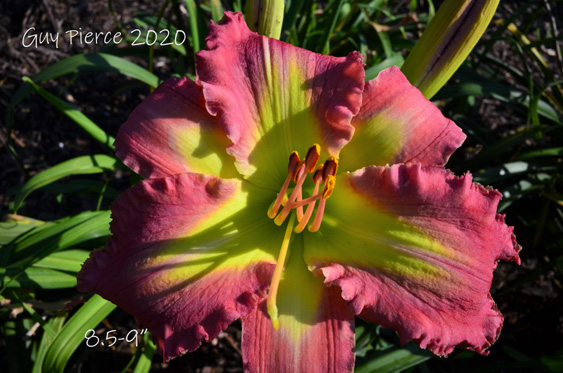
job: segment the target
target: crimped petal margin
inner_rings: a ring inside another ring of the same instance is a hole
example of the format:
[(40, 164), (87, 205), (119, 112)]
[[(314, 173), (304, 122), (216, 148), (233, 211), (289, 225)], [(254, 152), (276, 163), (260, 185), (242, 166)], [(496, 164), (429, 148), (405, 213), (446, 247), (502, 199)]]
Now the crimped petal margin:
[(313, 276), (307, 269), (302, 256), (302, 241), (297, 238), (291, 249), (291, 254), (279, 288), (278, 301), (280, 328), (275, 330), (267, 313), (266, 301), (262, 301), (255, 310), (243, 319), (243, 331), (242, 346), (244, 367), (246, 372), (278, 372), (282, 373), (305, 372), (317, 373), (332, 372), (352, 372), (354, 364), (354, 316), (347, 308), (336, 287), (325, 287), (321, 279)]
[(473, 183), (469, 173), (459, 178), (443, 168), (408, 164), (389, 167), (368, 167), (351, 174), (342, 174), (333, 194), (327, 204), (326, 217), (320, 232), (322, 236), (313, 234), (305, 236), (305, 259), (312, 271), (324, 274), (326, 285), (338, 285), (342, 290), (342, 296), (356, 315), (366, 320), (397, 330), (403, 344), (412, 339), (438, 355), (447, 355), (458, 345), (486, 355), (488, 347), (498, 338), (504, 320), (489, 293), (494, 269), (498, 260), (511, 260), (519, 263), (519, 247), (512, 232), (513, 228), (504, 224), (504, 216), (495, 213), (501, 194)]
[(216, 119), (207, 112), (203, 98), (202, 89), (186, 77), (170, 79), (163, 83), (132, 112), (128, 119), (120, 128), (115, 142), (116, 154), (125, 164), (145, 178), (157, 178), (187, 172), (204, 173), (222, 177), (234, 177), (238, 174), (234, 166), (234, 159), (226, 154), (226, 150), (230, 143), (217, 124)]
[[(166, 360), (198, 348), (202, 340), (208, 341), (215, 337), (232, 322), (252, 311), (267, 289), (274, 267), (275, 253), (283, 236), (277, 237), (279, 229), (267, 229), (273, 226), (264, 216), (263, 208), (255, 209), (256, 205), (248, 196), (261, 193), (247, 193), (246, 184), (236, 179), (225, 180), (206, 175), (192, 174), (182, 174), (165, 178), (144, 180), (118, 198), (112, 207), (111, 237), (105, 249), (92, 252), (78, 276), (78, 290), (95, 292), (135, 316), (140, 326), (149, 328), (157, 340), (159, 349)], [(259, 201), (258, 206), (263, 206), (263, 201)]]
[(304, 155), (308, 148), (315, 143), (320, 144), (325, 153), (322, 158), (330, 154), (337, 155), (339, 151), (352, 137), (354, 130), (350, 122), (360, 109), (364, 80), (363, 57), (355, 52), (343, 59), (314, 53), (277, 40), (258, 35), (249, 30), (241, 14), (226, 12), (222, 24), (212, 24), (206, 42), (207, 49), (197, 54), (198, 83), (202, 84), (207, 107), (210, 113), (217, 116), (221, 127), (233, 144), (227, 151), (235, 157), (238, 170), (245, 175), (251, 175), (258, 171), (263, 175), (254, 175), (253, 182), (277, 189), (285, 180), (288, 155), (295, 150)]
[(341, 162), (340, 166), (342, 171), (353, 171), (369, 165), (380, 165), (415, 162), (427, 165), (444, 165), (455, 150), (462, 144), (466, 137), (456, 124), (443, 116), (439, 109), (422, 95), (419, 90), (412, 86), (397, 67), (393, 66), (381, 72), (375, 79), (366, 83), (360, 113), (351, 121), (356, 130), (353, 140), (341, 151)]

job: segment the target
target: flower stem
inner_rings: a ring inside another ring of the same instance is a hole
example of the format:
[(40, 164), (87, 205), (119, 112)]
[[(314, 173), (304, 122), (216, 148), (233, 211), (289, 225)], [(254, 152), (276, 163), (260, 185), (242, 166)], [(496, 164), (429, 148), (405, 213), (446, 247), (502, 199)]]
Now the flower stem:
[(270, 286), (267, 301), (267, 310), (272, 322), (273, 326), (276, 330), (279, 329), (278, 309), (276, 303), (277, 293), (282, 274), (285, 264), (292, 232), (295, 220), (295, 214), (291, 214), (286, 230), (276, 265)]
[(280, 39), (284, 13), (284, 0), (248, 0), (245, 15), (246, 21), (249, 27), (252, 31), (256, 31), (260, 34), (271, 38)]

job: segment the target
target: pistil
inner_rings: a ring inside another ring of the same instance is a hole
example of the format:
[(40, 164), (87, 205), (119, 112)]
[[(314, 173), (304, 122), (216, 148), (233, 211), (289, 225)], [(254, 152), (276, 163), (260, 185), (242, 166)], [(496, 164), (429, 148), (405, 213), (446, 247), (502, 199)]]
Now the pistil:
[[(276, 302), (277, 294), (281, 278), (288, 255), (290, 241), (292, 233), (301, 233), (307, 225), (315, 209), (316, 201), (320, 200), (315, 217), (309, 229), (312, 233), (319, 230), (324, 212), (326, 201), (330, 196), (335, 186), (335, 177), (339, 161), (331, 155), (325, 163), (318, 166), (315, 170), (320, 154), (320, 146), (316, 144), (309, 149), (305, 159), (300, 160), (296, 151), (290, 155), (288, 170), (288, 175), (280, 191), (268, 211), (268, 215), (278, 225), (282, 225), (286, 218), (290, 216), (272, 278), (267, 299), (267, 311), (275, 329), (279, 328), (278, 310)], [(303, 199), (303, 185), (309, 173), (313, 173), (314, 190), (311, 197)], [(289, 196), (286, 194), (291, 180), (295, 181), (295, 186)], [(298, 225), (294, 228), (296, 216), (299, 221)], [(283, 205), (283, 210), (278, 214), (279, 207)], [(322, 192), (318, 192), (323, 183), (324, 185)], [(303, 213), (303, 207), (307, 204), (307, 209)], [(291, 214), (292, 209), (296, 209), (295, 213)]]
[(277, 294), (282, 272), (283, 272), (287, 257), (289, 245), (295, 219), (295, 214), (292, 214), (287, 225), (284, 237), (272, 278), (267, 299), (267, 311), (270, 318), (275, 329), (279, 329), (278, 309), (276, 303)]

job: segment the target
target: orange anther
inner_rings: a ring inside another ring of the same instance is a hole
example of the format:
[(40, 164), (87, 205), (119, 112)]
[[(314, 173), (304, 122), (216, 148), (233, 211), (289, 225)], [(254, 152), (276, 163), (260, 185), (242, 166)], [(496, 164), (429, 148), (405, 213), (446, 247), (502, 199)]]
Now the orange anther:
[(289, 157), (289, 160), (288, 171), (291, 175), (294, 172), (296, 167), (300, 161), (300, 159), (297, 151), (293, 151)]
[(322, 164), (320, 165), (319, 165), (314, 173), (312, 178), (315, 183), (320, 182), (324, 181), (323, 180), (322, 175), (323, 177), (323, 169), (324, 165)]
[(324, 164), (323, 173), (323, 179), (326, 180), (328, 175), (330, 175), (335, 176), (338, 168), (338, 160), (334, 156), (330, 156), (325, 162)]
[(331, 175), (328, 175), (325, 184), (322, 194), (322, 199), (326, 200), (327, 199), (329, 198), (333, 191), (335, 186), (335, 176)]
[(305, 161), (307, 168), (307, 172), (309, 173), (313, 172), (320, 156), (321, 147), (317, 144), (314, 144), (314, 145), (310, 147), (308, 151), (306, 156)]
[(299, 179), (304, 173), (306, 174), (305, 164), (305, 160), (301, 160), (297, 165), (293, 173), (293, 177), (292, 177), (294, 182), (297, 183)]

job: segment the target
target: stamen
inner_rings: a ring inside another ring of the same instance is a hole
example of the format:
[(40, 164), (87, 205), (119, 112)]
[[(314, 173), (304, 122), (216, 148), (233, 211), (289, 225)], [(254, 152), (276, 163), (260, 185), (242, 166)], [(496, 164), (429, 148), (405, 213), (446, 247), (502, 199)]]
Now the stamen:
[[(288, 200), (288, 202), (274, 221), (277, 225), (281, 225), (291, 210), (294, 206), (293, 205), (296, 200), (301, 200), (302, 196), (302, 186), (306, 178), (306, 174), (313, 172), (320, 156), (320, 145), (315, 144), (310, 147), (304, 160), (300, 161), (294, 174), (294, 180), (296, 185)], [(303, 218), (303, 209), (299, 206), (297, 214), (299, 221)]]
[(303, 189), (299, 188), (298, 193), (296, 198), (296, 202), (294, 203), (293, 207), (296, 208), (296, 212), (298, 221), (301, 221), (303, 217), (303, 205), (295, 205), (298, 204), (301, 200), (302, 202), (302, 190)]
[(312, 178), (314, 183), (321, 182), (324, 180), (322, 176), (323, 174), (324, 165), (322, 164), (320, 164), (317, 168), (317, 169), (314, 173)]
[(282, 224), (289, 214), (297, 197), (298, 192), (300, 191), (303, 184), (305, 180), (307, 175), (307, 171), (304, 162), (301, 166), (301, 161), (299, 166), (294, 179), (297, 179), (295, 188), (288, 199), (287, 203), (279, 214), (274, 220), (275, 224), (280, 225)]
[(323, 189), (322, 198), (323, 199), (325, 200), (329, 198), (333, 191), (335, 186), (335, 176), (329, 174), (326, 180), (325, 185)]
[(290, 155), (289, 157), (288, 172), (290, 174), (292, 174), (295, 170), (300, 161), (300, 159), (297, 151), (293, 151)]
[(301, 233), (307, 225), (312, 215), (315, 206), (316, 200), (322, 197), (322, 194), (318, 194), (319, 187), (322, 180), (318, 178), (314, 187), (313, 196), (300, 202), (304, 202), (310, 200), (306, 211), (303, 217), (297, 226), (294, 230), (295, 233)]
[(300, 161), (297, 151), (291, 153), (289, 158), (288, 175), (274, 203), (268, 210), (268, 217), (272, 219), (276, 216), (281, 205), (290, 182), (292, 179), (296, 168)]
[(318, 231), (320, 227), (322, 222), (322, 218), (324, 214), (324, 211), (326, 203), (326, 199), (321, 198), (321, 199), (317, 208), (317, 211), (314, 219), (312, 225), (307, 228), (311, 232), (316, 232)]
[(311, 226), (308, 228), (310, 232), (317, 232), (319, 229), (322, 222), (322, 218), (324, 214), (325, 204), (326, 206), (326, 200), (329, 198), (333, 191), (335, 186), (335, 176), (331, 175), (328, 175), (323, 190), (321, 200), (319, 203), (315, 217)]
[[(324, 163), (317, 168), (313, 175), (313, 181), (315, 184), (313, 194), (310, 198), (303, 199), (303, 193), (302, 188), (308, 173), (313, 172), (320, 156), (321, 147), (316, 144), (309, 148), (305, 159), (300, 160), (296, 152), (293, 152), (290, 157), (289, 168), (289, 173), (280, 192), (275, 201), (268, 210), (268, 216), (274, 219), (275, 224), (282, 225), (285, 220), (290, 214), (292, 209), (296, 209), (296, 217), (300, 221), (294, 231), (298, 233), (302, 232), (310, 220), (315, 208), (316, 201), (320, 199), (314, 220), (309, 229), (312, 233), (319, 230), (322, 220), (327, 199), (331, 196), (335, 186), (335, 177), (338, 167), (338, 159), (331, 155)], [(294, 181), (296, 185), (288, 198), (286, 195), (290, 180)], [(322, 193), (319, 193), (320, 184), (325, 183)], [(284, 203), (280, 214), (277, 213), (283, 201)], [(308, 205), (304, 214), (303, 210), (304, 205)]]
[(302, 207), (318, 200), (319, 198), (320, 200), (323, 196), (323, 193), (317, 193), (312, 196), (302, 200), (294, 202), (292, 205), (293, 209), (294, 208)]
[(339, 163), (338, 159), (333, 156), (331, 156), (325, 161), (323, 171), (323, 179), (326, 180), (329, 174), (330, 175), (335, 176), (338, 168), (338, 163)]
[(276, 330), (279, 329), (278, 309), (276, 304), (277, 292), (286, 260), (293, 227), (295, 220), (295, 215), (292, 214), (288, 223), (276, 265), (270, 286), (267, 301), (267, 311), (271, 319), (273, 326)]
[[(305, 166), (307, 169), (307, 173), (313, 172), (320, 156), (320, 149), (321, 151), (320, 145), (315, 144), (309, 148), (307, 154), (305, 158)], [(298, 221), (301, 221), (303, 217), (303, 205), (292, 206), (297, 209), (296, 214), (297, 212), (297, 217)], [(301, 188), (299, 188), (296, 200), (298, 202), (302, 200), (302, 192)]]
[(320, 152), (321, 148), (318, 144), (314, 144), (313, 146), (309, 148), (305, 159), (306, 164), (308, 173), (310, 173), (314, 171), (317, 163), (320, 156)]

